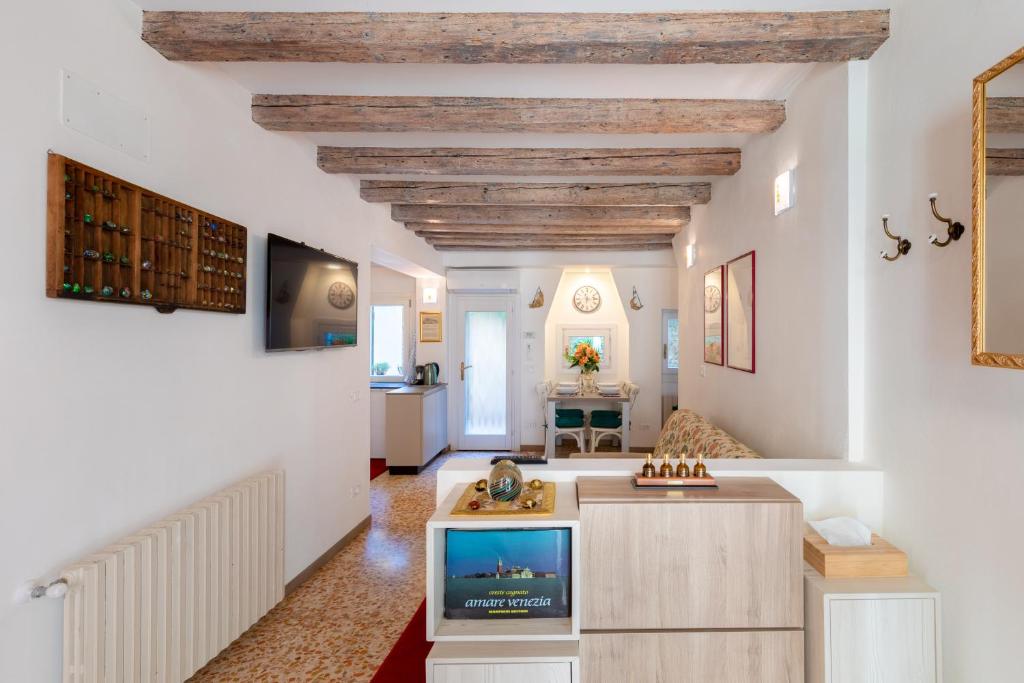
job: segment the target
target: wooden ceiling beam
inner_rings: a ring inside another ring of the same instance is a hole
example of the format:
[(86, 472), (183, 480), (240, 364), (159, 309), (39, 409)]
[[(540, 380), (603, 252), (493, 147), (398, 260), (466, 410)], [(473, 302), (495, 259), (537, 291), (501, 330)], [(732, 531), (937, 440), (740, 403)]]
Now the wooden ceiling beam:
[(987, 133), (1024, 133), (1024, 97), (1001, 97), (995, 98), (991, 97), (986, 99), (986, 108), (985, 127)]
[(380, 97), (313, 95), (253, 95), (252, 120), (268, 130), (300, 132), (418, 132), (530, 133), (623, 134), (696, 134), (771, 133), (785, 122), (785, 102), (774, 100), (710, 99), (633, 99), (434, 97)]
[(535, 64), (565, 63), (632, 64), (841, 62), (869, 58), (889, 36), (889, 12), (885, 10), (781, 12), (578, 13), (417, 13), (311, 12), (143, 12), (142, 38), (168, 59), (180, 61), (342, 62), (351, 63), (512, 63)]
[(986, 175), (999, 176), (1024, 176), (1024, 149), (1001, 149), (989, 148), (986, 152)]
[(362, 180), (360, 186), (360, 197), (369, 202), (386, 202), (408, 204), (518, 205), (562, 205), (595, 206), (606, 205), (629, 206), (685, 206), (709, 203), (711, 196), (711, 184), (703, 182), (653, 183), (583, 183), (471, 182), (449, 181), (445, 182), (415, 181)]
[(373, 147), (322, 147), (318, 148), (318, 165), (327, 173), (373, 174), (495, 175), (528, 176), (715, 176), (736, 174), (741, 164), (740, 150), (735, 148), (395, 148)]
[(638, 243), (626, 241), (618, 244), (595, 244), (579, 241), (569, 241), (561, 243), (543, 244), (531, 240), (503, 241), (490, 240), (477, 243), (469, 243), (457, 241), (440, 241), (427, 239), (428, 243), (438, 251), (489, 251), (494, 250), (517, 251), (638, 251), (664, 250), (671, 249), (673, 245), (669, 242), (661, 243)]
[(549, 234), (572, 235), (650, 235), (654, 234), (675, 235), (681, 230), (681, 226), (656, 226), (644, 225), (622, 226), (580, 225), (505, 225), (483, 224), (438, 224), (407, 222), (405, 227), (419, 234), (441, 236), (448, 234), (507, 235), (544, 235)]
[(435, 233), (425, 232), (416, 232), (417, 236), (423, 237), (429, 242), (453, 242), (475, 243), (495, 241), (524, 241), (542, 244), (558, 244), (563, 243), (586, 244), (661, 243), (672, 242), (674, 235), (662, 234), (587, 235), (573, 234), (561, 234), (554, 232), (542, 235), (534, 234), (523, 235), (499, 234), (488, 236), (477, 233), (452, 233), (440, 235)]
[(398, 222), (445, 224), (502, 225), (518, 225), (649, 226), (663, 226), (680, 227), (688, 224), (690, 219), (690, 207), (624, 207), (552, 206), (484, 206), (462, 205), (415, 205), (393, 204), (391, 208), (391, 219)]

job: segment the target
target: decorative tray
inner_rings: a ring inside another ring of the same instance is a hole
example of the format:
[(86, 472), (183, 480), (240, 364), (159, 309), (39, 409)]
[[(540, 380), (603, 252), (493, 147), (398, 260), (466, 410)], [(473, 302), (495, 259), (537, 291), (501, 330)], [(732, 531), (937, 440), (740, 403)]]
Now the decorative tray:
[(672, 489), (679, 488), (702, 488), (717, 487), (717, 481), (713, 476), (709, 475), (700, 478), (696, 477), (643, 477), (641, 473), (637, 473), (632, 479), (633, 486), (637, 488)]
[[(554, 482), (545, 482), (540, 489), (532, 489), (524, 486), (521, 496), (516, 501), (506, 502), (493, 501), (487, 491), (477, 491), (474, 483), (468, 484), (464, 492), (452, 510), (450, 515), (483, 516), (492, 515), (547, 516), (554, 513), (556, 488)], [(536, 500), (536, 507), (528, 508), (523, 506), (524, 500)], [(479, 509), (474, 509), (469, 506), (472, 501), (479, 503)]]

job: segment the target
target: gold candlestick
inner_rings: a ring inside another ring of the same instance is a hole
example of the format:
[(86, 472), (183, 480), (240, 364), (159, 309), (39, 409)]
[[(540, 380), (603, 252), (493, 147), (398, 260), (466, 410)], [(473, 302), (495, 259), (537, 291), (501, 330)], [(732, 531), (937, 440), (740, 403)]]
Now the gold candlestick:
[(697, 457), (697, 462), (693, 469), (693, 475), (698, 478), (705, 478), (707, 475), (707, 469), (703, 462), (704, 452), (698, 452)]
[(672, 477), (674, 472), (673, 468), (670, 463), (670, 454), (666, 451), (663, 455), (663, 463), (660, 468), (660, 476), (664, 478), (668, 478)]
[(649, 453), (646, 457), (646, 461), (642, 468), (642, 476), (645, 478), (653, 478), (655, 475), (655, 467), (653, 463), (653, 453)]

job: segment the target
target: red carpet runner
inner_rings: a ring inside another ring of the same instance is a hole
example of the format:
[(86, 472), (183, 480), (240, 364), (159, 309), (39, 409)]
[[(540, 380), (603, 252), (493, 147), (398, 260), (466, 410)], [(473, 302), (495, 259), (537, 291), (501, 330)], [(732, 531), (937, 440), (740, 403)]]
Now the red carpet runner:
[(374, 479), (387, 471), (386, 458), (370, 458), (370, 480)]
[(426, 608), (424, 600), (396, 643), (391, 650), (372, 679), (371, 683), (426, 683), (425, 660), (433, 645), (425, 640), (426, 628)]

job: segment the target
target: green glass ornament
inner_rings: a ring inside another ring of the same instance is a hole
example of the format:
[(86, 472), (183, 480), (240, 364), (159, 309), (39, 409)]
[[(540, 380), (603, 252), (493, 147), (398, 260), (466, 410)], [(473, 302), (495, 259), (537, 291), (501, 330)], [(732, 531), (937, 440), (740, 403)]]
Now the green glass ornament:
[(79, 283), (74, 283), (71, 290), (73, 294), (79, 294), (81, 291), (81, 287)]
[(62, 286), (63, 290), (66, 292), (70, 291), (72, 288), (72, 284), (68, 282), (64, 282)]
[(131, 296), (131, 290), (126, 287), (122, 287), (119, 293), (122, 298), (130, 298)]
[(130, 265), (130, 260), (128, 256), (124, 255), (120, 257), (119, 261), (121, 265), (126, 266)]
[(113, 252), (107, 251), (103, 253), (102, 260), (107, 263), (112, 263), (115, 259)]
[(101, 295), (105, 297), (113, 296), (114, 291), (113, 287), (108, 285), (102, 287), (101, 291)]
[(87, 213), (83, 217), (83, 222), (87, 224), (91, 224), (93, 221), (93, 217), (92, 215)]
[(106, 229), (113, 230), (117, 230), (117, 225), (113, 220), (104, 221), (103, 226)]
[(71, 182), (71, 177), (69, 174), (65, 173), (64, 178), (64, 180), (67, 184), (67, 182)]
[(66, 192), (65, 197), (66, 200), (70, 200), (72, 199), (72, 195), (70, 192)]
[(147, 300), (147, 301), (152, 299), (152, 293), (147, 289), (143, 289), (140, 294), (143, 300)]
[(94, 293), (94, 288), (91, 286), (88, 285), (84, 286), (83, 290), (85, 294), (90, 295)]

